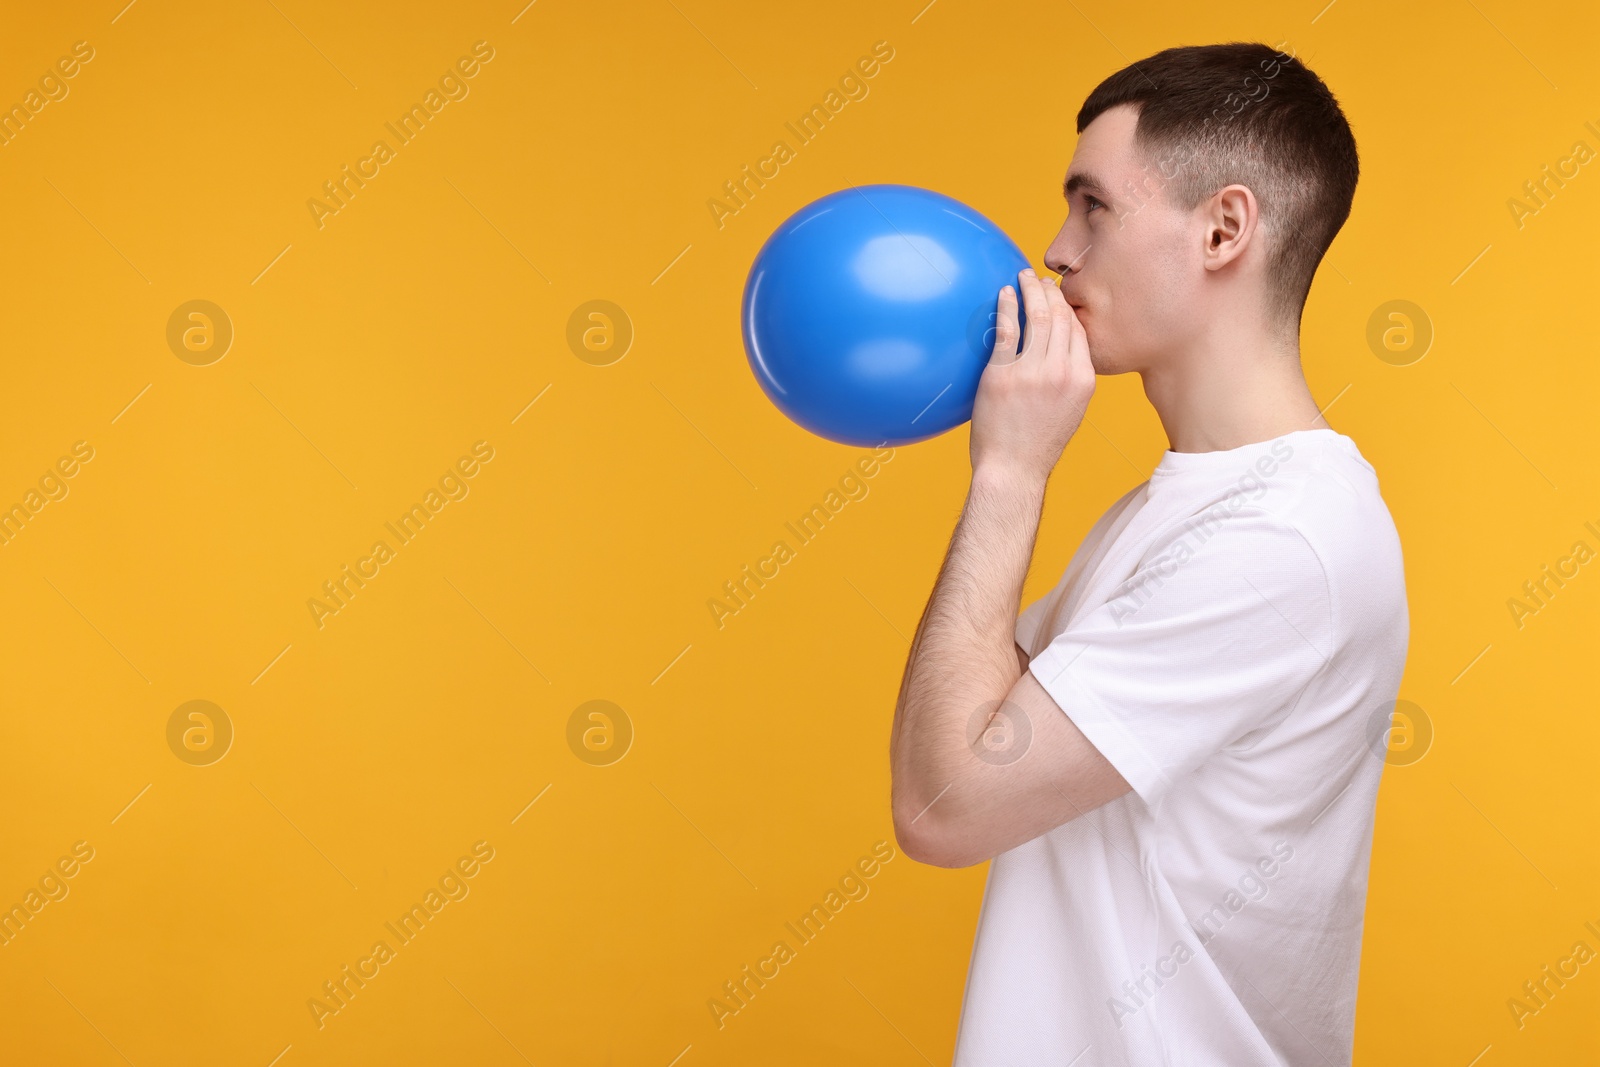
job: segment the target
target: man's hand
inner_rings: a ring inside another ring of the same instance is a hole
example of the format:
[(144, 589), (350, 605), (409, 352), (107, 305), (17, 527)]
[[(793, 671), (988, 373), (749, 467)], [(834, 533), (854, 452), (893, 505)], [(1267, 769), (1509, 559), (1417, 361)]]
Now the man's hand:
[(988, 364), (982, 373), (974, 404), (970, 446), (973, 470), (995, 468), (1042, 483), (1047, 480), (1067, 444), (1081, 424), (1096, 383), (1085, 331), (1057, 285), (1042, 283), (1030, 267), (1017, 276), (1029, 329), (1027, 348), (1018, 354), (1017, 298), (1009, 285), (1000, 290), (995, 345)]

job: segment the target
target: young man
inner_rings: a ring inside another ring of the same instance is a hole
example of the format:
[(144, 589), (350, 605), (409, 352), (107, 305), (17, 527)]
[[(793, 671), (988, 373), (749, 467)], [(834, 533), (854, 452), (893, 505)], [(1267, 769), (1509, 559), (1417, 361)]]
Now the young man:
[[(1017, 296), (1001, 289), (996, 347), (980, 381), (971, 428), (972, 486), (908, 659), (890, 741), (894, 829), (908, 856), (947, 868), (991, 862), (957, 1036), (956, 1067), (1349, 1064), (1373, 817), (1388, 725), (1409, 641), (1401, 545), (1371, 466), (1320, 414), (1299, 367), (1299, 319), (1316, 267), (1350, 212), (1358, 171), (1356, 143), (1334, 96), (1300, 61), (1263, 45), (1238, 43), (1164, 50), (1104, 80), (1077, 114), (1078, 141), (1064, 185), (1069, 214), (1045, 257), (1060, 286), (1018, 275), (1028, 341), (1018, 354)], [(1138, 372), (1171, 444), (1148, 479), (1118, 498), (1090, 530), (1053, 591), (1017, 615), (1050, 473), (1081, 422), (1098, 375)]]

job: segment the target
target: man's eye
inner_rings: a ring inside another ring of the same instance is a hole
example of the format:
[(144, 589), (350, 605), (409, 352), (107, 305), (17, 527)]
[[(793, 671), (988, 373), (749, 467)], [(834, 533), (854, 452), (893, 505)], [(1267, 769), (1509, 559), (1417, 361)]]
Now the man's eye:
[(1085, 195), (1084, 201), (1086, 214), (1087, 213), (1098, 207), (1105, 207), (1102, 203), (1092, 196)]

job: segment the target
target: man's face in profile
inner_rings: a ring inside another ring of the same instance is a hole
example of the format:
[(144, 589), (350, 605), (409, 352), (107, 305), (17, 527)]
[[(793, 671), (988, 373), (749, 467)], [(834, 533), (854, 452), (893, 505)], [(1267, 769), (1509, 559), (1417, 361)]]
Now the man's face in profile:
[[(1163, 188), (1163, 165), (1141, 160), (1133, 145), (1138, 111), (1129, 104), (1102, 112), (1081, 133), (1066, 176), (1068, 216), (1046, 253), (1045, 264), (1064, 275), (1059, 286), (1085, 328), (1095, 369), (1099, 374), (1117, 374), (1159, 366), (1165, 353), (1181, 347), (1204, 326), (1203, 309), (1197, 307), (1198, 254), (1204, 244), (1196, 213), (1179, 212), (1169, 204)], [(1176, 161), (1164, 163), (1166, 175), (1175, 174)]]

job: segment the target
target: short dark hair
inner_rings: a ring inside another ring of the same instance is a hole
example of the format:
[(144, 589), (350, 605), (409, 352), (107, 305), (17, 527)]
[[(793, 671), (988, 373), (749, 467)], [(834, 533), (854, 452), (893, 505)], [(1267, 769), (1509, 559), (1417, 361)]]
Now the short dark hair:
[(1125, 103), (1137, 107), (1135, 146), (1141, 157), (1160, 165), (1159, 178), (1172, 203), (1190, 210), (1228, 184), (1244, 184), (1256, 195), (1267, 240), (1270, 313), (1297, 328), (1316, 268), (1350, 213), (1359, 172), (1356, 141), (1336, 98), (1320, 78), (1294, 56), (1261, 43), (1235, 42), (1168, 48), (1112, 74), (1093, 89), (1075, 119), (1079, 134), (1104, 111)]

